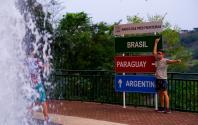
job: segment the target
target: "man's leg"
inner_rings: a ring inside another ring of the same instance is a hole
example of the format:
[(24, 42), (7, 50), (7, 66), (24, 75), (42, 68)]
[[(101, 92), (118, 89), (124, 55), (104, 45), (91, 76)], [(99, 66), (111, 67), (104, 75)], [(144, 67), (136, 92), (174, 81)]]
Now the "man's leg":
[(167, 90), (165, 90), (164, 93), (166, 105), (166, 108), (169, 109), (169, 98)]
[(49, 119), (48, 112), (48, 108), (46, 100), (46, 94), (44, 88), (44, 87), (41, 82), (40, 84), (39, 82), (38, 86), (38, 90), (37, 88), (39, 95), (39, 101), (42, 105), (44, 118), (46, 122), (47, 121), (48, 123)]
[(163, 109), (164, 107), (164, 92), (162, 91), (160, 91), (160, 104)]
[(160, 107), (158, 108), (158, 112), (164, 112), (164, 96), (162, 91), (159, 91), (158, 93), (160, 101)]
[(48, 109), (47, 102), (46, 101), (42, 103), (43, 110), (43, 114), (46, 121), (50, 120), (49, 119), (48, 113)]
[(169, 98), (167, 90), (165, 91), (164, 92), (165, 99), (166, 107), (166, 111), (164, 112), (168, 113), (171, 113), (169, 106)]

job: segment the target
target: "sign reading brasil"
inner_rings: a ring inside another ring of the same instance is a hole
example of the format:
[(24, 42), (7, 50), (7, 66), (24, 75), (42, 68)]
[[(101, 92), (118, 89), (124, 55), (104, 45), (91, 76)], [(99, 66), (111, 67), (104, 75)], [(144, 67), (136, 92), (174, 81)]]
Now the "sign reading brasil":
[(116, 37), (115, 40), (115, 50), (117, 53), (126, 52), (152, 52), (153, 50), (155, 39), (160, 38), (160, 40), (158, 44), (158, 49), (161, 49), (162, 47), (162, 36), (160, 35), (154, 36), (155, 35), (151, 36), (141, 36), (125, 37)]
[(122, 72), (129, 73), (154, 73), (156, 71), (155, 62), (155, 57), (153, 56), (116, 56), (115, 59), (115, 71), (118, 73), (124, 73)]
[(156, 78), (153, 76), (144, 76), (128, 75), (116, 75), (115, 78), (115, 90), (118, 92), (129, 92), (146, 93), (156, 93)]
[(114, 35), (119, 35), (117, 36), (121, 35), (132, 34), (136, 34), (149, 33), (162, 32), (162, 22), (144, 22), (146, 23), (134, 24), (127, 24), (115, 25), (114, 28)]

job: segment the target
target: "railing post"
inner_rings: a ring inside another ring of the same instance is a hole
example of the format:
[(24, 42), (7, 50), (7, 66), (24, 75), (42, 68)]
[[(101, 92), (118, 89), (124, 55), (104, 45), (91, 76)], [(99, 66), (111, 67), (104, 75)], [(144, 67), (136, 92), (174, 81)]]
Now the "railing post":
[(123, 95), (123, 108), (126, 108), (126, 94), (124, 90)]
[[(127, 92), (123, 91), (123, 108), (126, 108), (126, 93)], [(124, 56), (125, 56), (124, 52), (123, 55)], [(125, 73), (122, 74), (125, 75)]]
[(158, 97), (156, 92), (155, 95), (155, 110), (158, 110)]

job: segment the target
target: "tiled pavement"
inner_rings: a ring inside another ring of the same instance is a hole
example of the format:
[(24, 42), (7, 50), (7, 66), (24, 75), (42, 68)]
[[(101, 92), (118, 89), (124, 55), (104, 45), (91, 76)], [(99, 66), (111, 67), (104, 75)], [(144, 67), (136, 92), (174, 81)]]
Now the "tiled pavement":
[[(49, 112), (53, 114), (57, 114), (67, 116), (69, 117), (72, 116), (83, 118), (93, 119), (98, 120), (113, 122), (124, 124), (133, 125), (198, 125), (198, 113), (178, 112), (175, 111), (170, 114), (161, 113), (155, 112), (153, 108), (139, 108), (141, 107), (136, 108), (131, 106), (125, 109), (118, 105), (103, 104), (97, 103), (84, 102), (76, 101), (59, 101), (53, 100), (48, 102), (49, 104)], [(103, 124), (99, 124), (97, 125), (101, 125)]]
[[(53, 114), (49, 114), (51, 121), (51, 122), (46, 125), (126, 125), (128, 124), (123, 124), (112, 122), (100, 120), (96, 120), (87, 118), (76, 117), (72, 116), (68, 116)], [(44, 122), (43, 121), (44, 117), (43, 119), (43, 114), (38, 112), (37, 112), (33, 114), (35, 115), (34, 116), (35, 120), (40, 121), (39, 123), (37, 122), (38, 125), (43, 125)]]

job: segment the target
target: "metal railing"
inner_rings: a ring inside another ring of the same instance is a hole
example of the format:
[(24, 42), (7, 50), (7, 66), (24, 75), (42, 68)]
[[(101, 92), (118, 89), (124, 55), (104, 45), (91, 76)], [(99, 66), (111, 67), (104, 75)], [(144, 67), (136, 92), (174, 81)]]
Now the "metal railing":
[[(59, 70), (53, 74), (51, 79), (52, 83), (51, 89), (48, 88), (47, 92), (48, 92), (50, 98), (53, 99), (74, 100), (83, 101), (87, 101), (103, 103), (118, 104), (122, 105), (122, 93), (115, 92), (114, 85), (114, 81), (115, 73), (111, 71), (84, 70), (72, 71), (74, 70)], [(178, 73), (168, 73), (168, 83), (169, 81), (168, 88), (170, 99), (170, 108), (173, 110), (187, 111), (194, 112), (198, 112), (198, 74)], [(130, 93), (126, 93), (126, 105), (140, 106), (149, 107), (154, 107), (154, 94)]]

